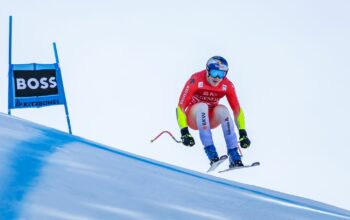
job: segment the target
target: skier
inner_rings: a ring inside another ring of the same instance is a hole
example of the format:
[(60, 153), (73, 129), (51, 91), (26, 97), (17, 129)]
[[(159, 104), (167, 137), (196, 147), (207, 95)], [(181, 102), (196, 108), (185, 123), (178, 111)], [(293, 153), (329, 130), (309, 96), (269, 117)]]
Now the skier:
[(226, 60), (220, 56), (213, 56), (207, 62), (206, 69), (193, 74), (187, 82), (182, 91), (179, 100), (177, 108), (177, 118), (179, 126), (181, 130), (181, 135), (182, 143), (187, 146), (193, 146), (195, 142), (189, 131), (188, 127), (194, 130), (199, 130), (200, 138), (207, 156), (210, 161), (210, 165), (220, 160), (213, 141), (211, 130), (221, 124), (223, 131), (230, 163), (230, 168), (237, 166), (243, 166), (242, 160), (238, 152), (238, 146), (237, 137), (234, 130), (234, 124), (228, 109), (223, 105), (218, 103), (220, 99), (226, 96), (234, 115), (235, 123), (238, 129), (240, 145), (243, 148), (248, 148), (251, 143), (248, 137), (245, 128), (244, 114), (238, 100), (233, 83), (227, 78), (228, 64)]

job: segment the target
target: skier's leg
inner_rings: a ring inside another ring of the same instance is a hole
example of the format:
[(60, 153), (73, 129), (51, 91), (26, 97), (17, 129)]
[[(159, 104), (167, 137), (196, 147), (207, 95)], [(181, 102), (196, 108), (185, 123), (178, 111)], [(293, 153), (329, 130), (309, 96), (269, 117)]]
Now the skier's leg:
[(223, 105), (219, 105), (214, 108), (213, 113), (213, 120), (220, 123), (222, 127), (223, 132), (227, 148), (228, 154), (230, 158), (230, 162), (233, 163), (236, 161), (240, 161), (241, 159), (240, 154), (239, 156), (238, 149), (237, 136), (234, 130), (234, 123), (230, 114), (229, 110)]
[(218, 155), (215, 148), (212, 137), (211, 128), (209, 120), (209, 109), (207, 104), (203, 103), (198, 103), (194, 105), (193, 105), (189, 111), (187, 117), (189, 126), (194, 129), (198, 129), (201, 141), (204, 147), (204, 149), (210, 161), (217, 160), (218, 160)]

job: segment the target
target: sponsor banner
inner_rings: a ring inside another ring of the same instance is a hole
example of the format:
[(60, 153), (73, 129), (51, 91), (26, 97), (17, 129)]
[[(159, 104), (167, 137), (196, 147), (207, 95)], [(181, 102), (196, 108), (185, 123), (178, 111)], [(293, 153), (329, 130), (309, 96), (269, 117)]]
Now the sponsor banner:
[(33, 98), (26, 99), (20, 98), (16, 98), (15, 101), (13, 108), (38, 108), (47, 106), (64, 104), (65, 103), (61, 100), (56, 98), (38, 99), (40, 98), (31, 99)]
[(45, 70), (13, 70), (15, 89), (15, 98), (22, 97), (44, 96), (53, 95), (58, 95), (58, 91), (56, 77), (56, 69), (49, 69)]
[(13, 64), (10, 69), (9, 76), (10, 77), (9, 84), (9, 108), (38, 108), (47, 106), (65, 104), (65, 98), (63, 90), (63, 84), (61, 79), (60, 70), (58, 65), (52, 64)]

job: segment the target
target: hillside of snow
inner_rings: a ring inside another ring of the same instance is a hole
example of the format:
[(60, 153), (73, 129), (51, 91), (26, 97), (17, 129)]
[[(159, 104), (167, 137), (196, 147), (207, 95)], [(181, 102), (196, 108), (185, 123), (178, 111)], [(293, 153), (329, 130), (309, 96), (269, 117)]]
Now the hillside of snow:
[(261, 188), (230, 181), (155, 161), (106, 146), (50, 128), (0, 113), (0, 219), (35, 219), (72, 219), (76, 220), (127, 219), (214, 219), (222, 220), (237, 219), (260, 219), (278, 220), (285, 219), (350, 219), (350, 211), (314, 201)]

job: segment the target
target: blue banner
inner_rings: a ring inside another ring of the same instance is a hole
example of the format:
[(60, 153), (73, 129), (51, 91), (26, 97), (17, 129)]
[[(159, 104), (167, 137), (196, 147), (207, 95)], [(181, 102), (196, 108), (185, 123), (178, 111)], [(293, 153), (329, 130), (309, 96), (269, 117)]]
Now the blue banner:
[(69, 133), (72, 134), (69, 116), (68, 107), (65, 96), (63, 82), (59, 65), (59, 61), (56, 43), (53, 43), (53, 46), (56, 63), (50, 64), (40, 64), (36, 63), (24, 64), (12, 64), (12, 15), (9, 18), (9, 65), (8, 80), (9, 84), (8, 89), (8, 114), (11, 115), (11, 109), (28, 108), (38, 108), (55, 105), (64, 105)]
[(65, 105), (66, 101), (63, 87), (63, 83), (59, 66), (57, 63), (53, 64), (41, 64), (33, 63), (31, 64), (11, 64), (9, 71), (9, 109), (22, 108), (37, 108), (55, 105)]

